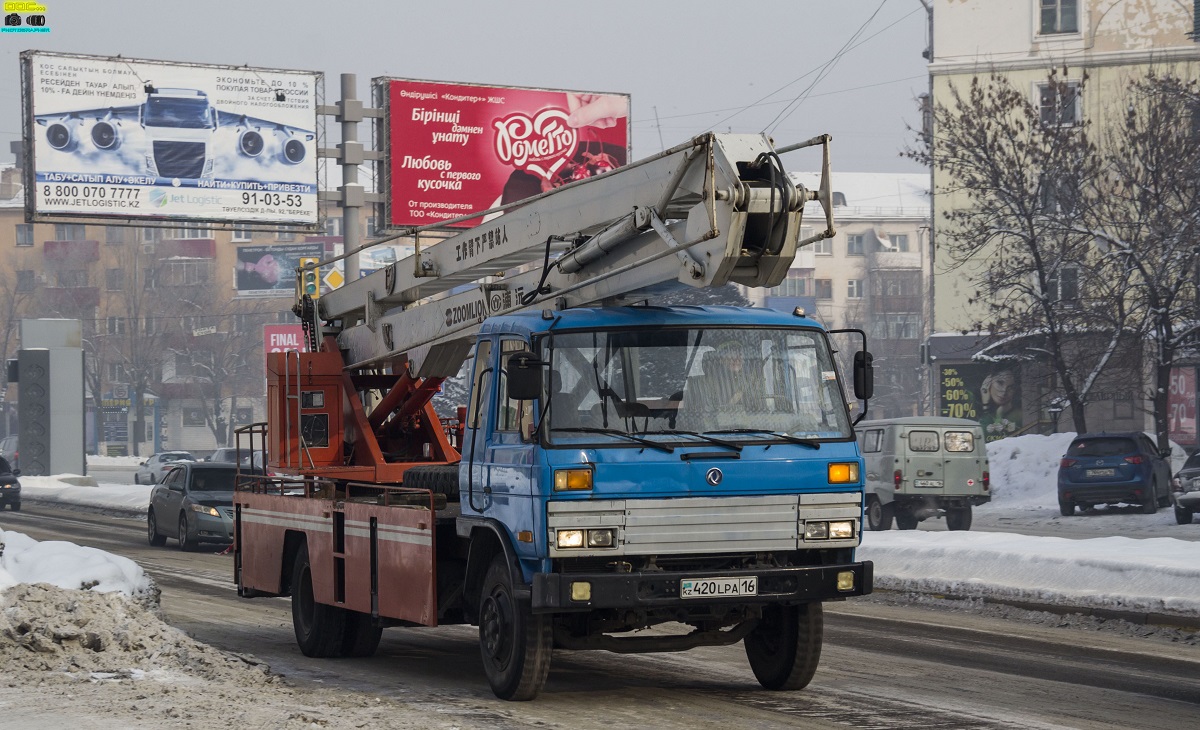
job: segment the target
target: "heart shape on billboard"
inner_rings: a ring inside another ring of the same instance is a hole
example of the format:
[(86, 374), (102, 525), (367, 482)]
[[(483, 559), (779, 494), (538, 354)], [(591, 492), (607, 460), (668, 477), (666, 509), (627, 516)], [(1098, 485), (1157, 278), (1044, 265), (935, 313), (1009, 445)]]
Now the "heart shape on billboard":
[(533, 117), (523, 113), (515, 113), (492, 123), (496, 131), (494, 149), (500, 161), (548, 180), (574, 155), (578, 140), (578, 132), (567, 124), (568, 113), (564, 109), (544, 109)]

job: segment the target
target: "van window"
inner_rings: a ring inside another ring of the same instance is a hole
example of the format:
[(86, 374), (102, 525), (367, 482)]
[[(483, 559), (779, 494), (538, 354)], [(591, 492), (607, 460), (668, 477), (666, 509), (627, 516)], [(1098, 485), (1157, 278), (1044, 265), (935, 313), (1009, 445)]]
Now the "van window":
[(974, 445), (974, 440), (972, 432), (948, 431), (944, 437), (946, 451), (951, 452), (969, 452), (973, 451)]
[(923, 452), (937, 452), (939, 449), (939, 434), (934, 431), (910, 431), (908, 435), (909, 447), (912, 451)]
[(873, 453), (881, 451), (882, 430), (876, 429), (861, 432), (859, 437), (860, 443), (860, 447), (863, 453)]

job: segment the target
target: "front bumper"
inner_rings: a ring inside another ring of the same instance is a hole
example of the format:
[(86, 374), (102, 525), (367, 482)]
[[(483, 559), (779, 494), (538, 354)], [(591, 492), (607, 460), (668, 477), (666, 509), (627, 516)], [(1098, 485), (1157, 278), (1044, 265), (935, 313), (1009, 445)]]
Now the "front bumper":
[[(844, 565), (708, 571), (604, 573), (535, 574), (532, 587), (532, 608), (535, 613), (544, 613), (619, 608), (655, 608), (696, 606), (716, 604), (757, 605), (781, 603), (803, 603), (870, 594), (873, 589), (873, 562), (865, 561)], [(735, 596), (723, 598), (680, 599), (680, 581), (689, 579), (752, 577), (758, 578), (758, 594), (753, 596)], [(582, 582), (590, 583), (590, 600), (582, 601), (572, 600), (572, 585)], [(853, 572), (853, 586), (848, 590), (838, 590), (838, 573)]]
[(222, 517), (215, 517), (198, 513), (195, 517), (193, 524), (195, 537), (200, 542), (233, 543), (233, 525), (232, 520)]
[(1173, 492), (1173, 501), (1175, 505), (1181, 508), (1195, 512), (1200, 511), (1200, 491), (1191, 491), (1187, 492)]
[(8, 504), (20, 502), (21, 496), (21, 489), (20, 485), (3, 485), (0, 489), (0, 503)]

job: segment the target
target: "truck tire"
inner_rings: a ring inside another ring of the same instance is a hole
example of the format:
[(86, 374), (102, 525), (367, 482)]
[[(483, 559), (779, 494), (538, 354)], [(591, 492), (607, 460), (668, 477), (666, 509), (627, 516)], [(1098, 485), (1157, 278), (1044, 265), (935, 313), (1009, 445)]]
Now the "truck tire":
[(745, 651), (755, 677), (764, 688), (772, 690), (799, 690), (807, 686), (813, 678), (820, 659), (823, 637), (823, 609), (820, 601), (792, 606), (776, 605), (764, 607), (759, 624), (743, 641)]
[(947, 528), (952, 531), (969, 530), (972, 523), (972, 510), (970, 505), (957, 508), (947, 508), (946, 513), (946, 518)]
[(543, 687), (547, 677), (551, 658), (552, 640), (550, 616), (532, 614), (529, 606), (523, 605), (515, 598), (508, 565), (502, 554), (495, 556), (484, 578), (479, 605), (479, 627), (481, 651), (485, 672), (495, 696), (505, 700), (524, 701), (534, 699)]
[(446, 496), (448, 500), (458, 499), (459, 495), (459, 468), (457, 464), (451, 465), (423, 466), (409, 468), (404, 474), (403, 486), (413, 488), (429, 490), (435, 494), (441, 494)]
[(894, 510), (896, 526), (901, 530), (915, 530), (919, 522), (919, 518), (906, 511)]
[(294, 630), (298, 646), (304, 655), (310, 657), (336, 657), (342, 654), (345, 635), (345, 622), (346, 612), (340, 608), (319, 603), (315, 601), (312, 585), (310, 561), (306, 544), (302, 543), (295, 559), (291, 583), (291, 605)]
[(345, 615), (345, 630), (342, 647), (342, 656), (351, 657), (369, 657), (374, 655), (380, 643), (383, 627), (375, 624), (371, 615), (349, 610), (343, 610)]
[(868, 498), (866, 510), (866, 518), (868, 527), (873, 531), (885, 531), (891, 529), (893, 521), (893, 514), (894, 508), (893, 503), (883, 504), (877, 496), (871, 495)]

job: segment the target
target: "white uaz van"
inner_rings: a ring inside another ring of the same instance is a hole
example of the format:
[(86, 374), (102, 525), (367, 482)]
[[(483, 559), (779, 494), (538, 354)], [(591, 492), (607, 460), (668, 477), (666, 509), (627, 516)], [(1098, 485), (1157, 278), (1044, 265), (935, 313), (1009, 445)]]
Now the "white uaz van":
[(921, 520), (945, 516), (949, 530), (969, 530), (972, 520), (972, 506), (990, 502), (989, 467), (982, 428), (979, 423), (970, 420), (929, 416), (862, 421), (855, 427), (866, 470), (866, 522), (872, 530), (889, 530), (894, 519), (900, 529), (914, 529)]

